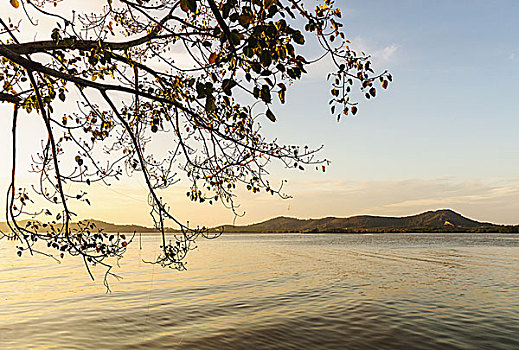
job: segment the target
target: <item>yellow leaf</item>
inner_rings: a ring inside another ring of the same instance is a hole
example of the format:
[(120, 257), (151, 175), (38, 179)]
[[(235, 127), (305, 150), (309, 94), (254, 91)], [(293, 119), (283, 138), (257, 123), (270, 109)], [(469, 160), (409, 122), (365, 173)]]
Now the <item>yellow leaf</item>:
[(17, 0), (10, 0), (11, 5), (15, 8), (18, 8), (19, 6), (19, 1)]

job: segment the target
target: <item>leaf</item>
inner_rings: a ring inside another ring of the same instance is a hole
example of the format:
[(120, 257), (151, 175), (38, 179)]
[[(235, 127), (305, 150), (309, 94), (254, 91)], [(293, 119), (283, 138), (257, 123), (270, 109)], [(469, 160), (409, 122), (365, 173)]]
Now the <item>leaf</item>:
[(369, 94), (373, 97), (377, 96), (376, 95), (376, 90), (373, 86), (369, 91)]
[(262, 73), (261, 72), (261, 68), (262, 69), (260, 64), (256, 62), (252, 62), (254, 63), (251, 63), (251, 67), (254, 72), (258, 74)]
[(358, 110), (359, 109), (355, 106), (352, 106), (351, 109), (350, 108), (352, 114), (355, 115), (356, 115), (356, 114)]
[(248, 46), (244, 48), (243, 51), (246, 57), (252, 58), (254, 55), (254, 51)]
[(297, 31), (292, 35), (293, 40), (298, 44), (300, 45), (304, 45), (305, 41), (304, 37), (301, 32)]
[(75, 44), (76, 40), (76, 39), (72, 37), (68, 37), (64, 39), (63, 40), (63, 44), (66, 46), (73, 46)]
[(262, 64), (266, 67), (269, 67), (272, 63), (272, 54), (269, 52), (265, 50), (266, 51), (263, 51), (260, 57), (260, 60)]
[(272, 122), (276, 122), (276, 118), (273, 113), (272, 113), (270, 109), (268, 109), (266, 113), (267, 118)]
[(60, 38), (60, 34), (58, 29), (56, 28), (54, 28), (52, 32), (51, 37), (55, 42), (59, 42)]
[(209, 58), (209, 62), (210, 64), (214, 64), (216, 60), (217, 56), (217, 54), (213, 52), (213, 53), (210, 54)]
[(280, 90), (278, 93), (279, 98), (281, 103), (284, 104), (285, 102), (285, 90)]
[(382, 84), (382, 87), (385, 89), (387, 89), (388, 85), (388, 81), (386, 80), (384, 80)]
[(206, 101), (205, 108), (206, 112), (213, 112), (215, 109), (216, 111), (216, 106), (214, 98), (212, 96), (208, 96), (206, 99)]
[(260, 94), (260, 90), (259, 88), (255, 86), (253, 89), (253, 95), (255, 98), (259, 98)]
[(271, 5), (272, 6), (275, 2), (275, 0), (264, 0), (264, 5), (265, 9), (269, 9)]
[(261, 97), (264, 102), (269, 103), (271, 102), (271, 96), (270, 89), (268, 85), (262, 85), (261, 92)]
[(297, 79), (297, 76), (294, 69), (292, 68), (291, 68), (287, 70), (287, 74), (288, 74), (290, 78), (295, 79)]
[(191, 12), (195, 13), (197, 7), (196, 0), (181, 0), (180, 2), (180, 6), (183, 11), (186, 12)]
[(233, 95), (232, 94), (232, 88), (237, 84), (234, 80), (230, 79), (224, 79), (222, 83), (222, 88), (225, 94), (229, 96)]
[(230, 37), (231, 38), (229, 38), (232, 45), (237, 46), (240, 44), (241, 39), (240, 34), (235, 32), (231, 32)]
[(17, 0), (10, 0), (11, 5), (15, 8), (18, 8), (19, 6), (19, 1)]
[(191, 12), (195, 13), (197, 9), (197, 5), (196, 0), (188, 0), (188, 7)]
[(112, 35), (116, 35), (115, 34), (113, 30), (113, 23), (114, 22), (110, 21), (107, 27)]
[(252, 16), (246, 12), (238, 17), (238, 21), (241, 26), (245, 27), (245, 28), (249, 26), (249, 25), (252, 20)]

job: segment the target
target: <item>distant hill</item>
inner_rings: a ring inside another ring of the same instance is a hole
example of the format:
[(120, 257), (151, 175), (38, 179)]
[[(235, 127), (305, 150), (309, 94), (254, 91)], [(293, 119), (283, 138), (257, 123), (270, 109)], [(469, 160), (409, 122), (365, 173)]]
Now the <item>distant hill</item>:
[[(449, 209), (430, 211), (415, 215), (403, 217), (390, 217), (366, 215), (362, 215), (345, 218), (329, 217), (317, 219), (301, 219), (285, 217), (278, 217), (254, 224), (241, 226), (225, 225), (212, 228), (211, 231), (219, 231), (223, 228), (224, 233), (283, 233), (287, 232), (294, 233), (330, 232), (347, 233), (378, 232), (515, 232), (519, 232), (519, 226), (506, 226), (483, 222), (479, 222), (465, 217)], [(112, 233), (119, 232), (129, 233), (133, 232), (148, 233), (157, 233), (157, 230), (151, 227), (130, 224), (126, 225), (110, 223), (99, 220), (89, 219), (90, 222), (94, 222), (97, 228), (101, 228), (106, 232)], [(0, 223), (0, 230), (6, 232), (8, 229), (6, 223)], [(179, 232), (168, 227), (167, 232)], [(23, 227), (26, 221), (20, 223)]]
[(430, 211), (415, 215), (403, 217), (390, 217), (363, 215), (344, 218), (329, 217), (317, 219), (301, 219), (285, 217), (279, 217), (255, 224), (243, 226), (234, 226), (230, 225), (220, 226), (226, 232), (248, 232), (252, 233), (267, 232), (377, 232), (442, 232), (461, 231), (474, 232), (478, 231), (485, 232), (496, 231), (505, 227), (518, 229), (516, 226), (502, 226), (484, 222), (479, 222), (465, 217), (449, 209), (441, 209), (443, 210)]
[[(157, 233), (157, 230), (155, 228), (131, 224), (117, 224), (105, 222), (100, 220), (92, 219), (91, 219), (81, 221), (94, 223), (96, 228), (101, 229), (108, 233), (122, 233), (120, 232), (129, 233), (135, 232), (144, 233)], [(3, 221), (0, 225), (0, 231), (6, 232), (9, 231), (7, 224)], [(24, 220), (19, 222), (20, 227), (24, 227), (28, 220)], [(176, 232), (172, 229), (167, 227), (166, 232)], [(72, 228), (78, 227), (76, 223), (72, 223)], [(42, 232), (46, 231), (45, 227), (41, 227)]]
[[(102, 228), (106, 232), (114, 233), (117, 232), (124, 232), (129, 233), (133, 232), (144, 233), (156, 233), (157, 231), (155, 228), (132, 224), (118, 224), (110, 223), (99, 220), (94, 219), (90, 219), (87, 221), (95, 223), (97, 228)], [(166, 232), (173, 232), (174, 230), (170, 228), (166, 228)]]

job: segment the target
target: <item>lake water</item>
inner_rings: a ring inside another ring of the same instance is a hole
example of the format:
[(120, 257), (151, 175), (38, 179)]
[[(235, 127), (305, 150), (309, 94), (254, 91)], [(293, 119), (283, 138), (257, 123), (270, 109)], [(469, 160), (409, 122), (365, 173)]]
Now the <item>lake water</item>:
[(157, 254), (158, 237), (142, 235), (142, 251), (137, 238), (116, 271), (125, 279), (111, 281), (112, 294), (105, 293), (101, 271), (97, 271), (97, 281), (91, 282), (82, 264), (69, 257), (61, 265), (43, 257), (17, 257), (13, 242), (0, 241), (0, 349), (121, 349), (125, 348), (160, 349), (492, 349), (519, 349), (519, 235), (493, 234), (478, 235), (464, 234), (284, 235), (225, 235), (215, 240), (200, 240), (198, 249), (188, 256), (188, 271), (179, 272), (143, 263), (141, 259), (150, 259)]

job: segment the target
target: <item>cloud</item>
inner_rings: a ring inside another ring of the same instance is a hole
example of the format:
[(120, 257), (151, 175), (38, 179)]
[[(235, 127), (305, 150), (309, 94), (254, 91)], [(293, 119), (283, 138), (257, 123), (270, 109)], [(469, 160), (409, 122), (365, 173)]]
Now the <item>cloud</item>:
[[(358, 37), (352, 40), (351, 48), (359, 53), (363, 52), (367, 55), (371, 56), (371, 60), (374, 64), (375, 71), (386, 66), (389, 63), (396, 62), (400, 46), (393, 44), (383, 47), (378, 48), (374, 45), (370, 44), (364, 39)], [(315, 63), (310, 65), (306, 68), (309, 73), (309, 82), (313, 83), (316, 81), (322, 81), (324, 76), (329, 73), (336, 70), (335, 69), (332, 61), (328, 56)]]
[(511, 60), (514, 60), (516, 57), (516, 53), (514, 52), (510, 54), (508, 58)]
[(383, 60), (390, 60), (395, 54), (398, 48), (398, 46), (394, 44), (391, 45), (386, 47), (382, 49), (382, 51), (380, 55)]
[(385, 63), (396, 60), (398, 55), (398, 51), (400, 50), (400, 46), (395, 43), (388, 45), (382, 47), (371, 41), (363, 37), (357, 36), (350, 41), (352, 42), (351, 46), (354, 50), (361, 51), (371, 56), (374, 62)]

